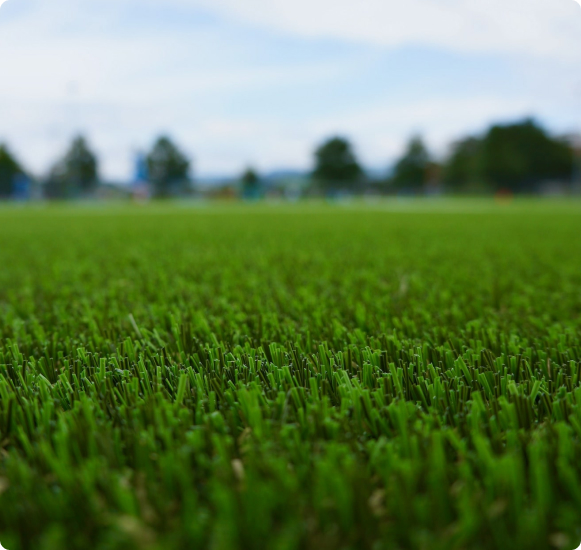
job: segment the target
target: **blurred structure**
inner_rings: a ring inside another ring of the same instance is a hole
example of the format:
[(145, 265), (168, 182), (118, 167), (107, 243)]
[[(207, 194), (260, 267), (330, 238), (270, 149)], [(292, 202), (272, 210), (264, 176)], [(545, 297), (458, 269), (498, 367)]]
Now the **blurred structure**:
[(134, 199), (140, 201), (145, 201), (149, 199), (151, 195), (151, 188), (148, 175), (148, 167), (146, 155), (142, 152), (138, 152), (135, 157), (134, 170), (134, 175), (131, 184), (131, 194)]
[(282, 199), (295, 201), (305, 194), (311, 183), (310, 174), (294, 170), (278, 170), (268, 174), (263, 178), (266, 191), (266, 196), (269, 198)]
[(33, 188), (33, 182), (31, 178), (27, 175), (21, 172), (14, 176), (13, 181), (13, 189), (12, 196), (15, 200), (20, 201), (27, 201), (32, 198)]
[(238, 182), (229, 180), (226, 180), (211, 187), (206, 189), (204, 194), (206, 198), (220, 200), (235, 201), (239, 197), (238, 186)]

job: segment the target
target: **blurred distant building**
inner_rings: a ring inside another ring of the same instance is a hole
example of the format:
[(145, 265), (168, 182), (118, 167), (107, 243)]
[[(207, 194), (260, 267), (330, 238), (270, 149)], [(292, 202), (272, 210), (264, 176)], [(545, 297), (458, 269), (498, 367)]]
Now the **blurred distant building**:
[(12, 196), (14, 200), (21, 201), (29, 201), (32, 197), (33, 187), (33, 183), (30, 177), (23, 173), (19, 173), (14, 176), (12, 186)]
[(132, 197), (138, 200), (148, 200), (151, 195), (151, 185), (149, 182), (149, 175), (146, 155), (140, 152), (135, 156), (135, 166), (133, 180), (131, 185)]
[(265, 193), (268, 198), (283, 198), (289, 200), (297, 200), (304, 195), (311, 182), (309, 174), (304, 172), (291, 170), (278, 170), (264, 176), (263, 181), (265, 189)]

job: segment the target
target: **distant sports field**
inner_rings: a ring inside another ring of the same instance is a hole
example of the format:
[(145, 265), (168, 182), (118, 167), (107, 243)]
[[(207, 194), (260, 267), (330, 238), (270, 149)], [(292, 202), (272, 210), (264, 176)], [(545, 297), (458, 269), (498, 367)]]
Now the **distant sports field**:
[(176, 549), (323, 550), (575, 549), (581, 541), (581, 201), (516, 201), (508, 205), (482, 200), (390, 201), (370, 203), (242, 205), (164, 204), (160, 205), (0, 207), (0, 543), (10, 550), (172, 550)]

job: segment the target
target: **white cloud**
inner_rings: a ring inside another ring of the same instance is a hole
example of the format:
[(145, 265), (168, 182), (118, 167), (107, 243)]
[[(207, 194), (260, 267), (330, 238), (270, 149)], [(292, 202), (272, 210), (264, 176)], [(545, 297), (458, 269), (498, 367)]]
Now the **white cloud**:
[[(329, 0), (142, 0), (100, 0), (99, 5), (112, 9), (118, 9), (124, 5), (158, 6), (170, 10), (172, 6), (184, 9), (203, 9), (227, 19), (304, 37), (343, 40), (389, 47), (416, 44), (440, 47), (462, 52), (489, 52), (581, 58), (581, 18), (577, 8), (571, 0)], [(52, 0), (60, 4), (67, 3), (69, 12), (81, 12), (93, 3), (88, 0)]]
[(424, 44), (442, 47), (457, 51), (503, 52), (549, 56), (564, 56), (578, 59), (581, 55), (581, 18), (571, 0), (411, 0), (172, 0), (162, 0), (177, 2), (186, 5), (202, 5), (227, 17), (240, 19), (264, 27), (315, 38), (335, 38), (392, 47), (410, 44)]

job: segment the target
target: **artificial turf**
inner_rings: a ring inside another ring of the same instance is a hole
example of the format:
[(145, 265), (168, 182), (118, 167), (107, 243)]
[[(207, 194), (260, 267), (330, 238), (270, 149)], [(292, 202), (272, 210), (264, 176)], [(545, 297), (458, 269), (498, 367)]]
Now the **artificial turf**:
[(482, 199), (338, 204), (83, 206), (0, 208), (0, 541), (8, 550), (104, 549), (405, 550), (576, 548), (581, 538), (581, 202), (519, 201), (503, 206)]

